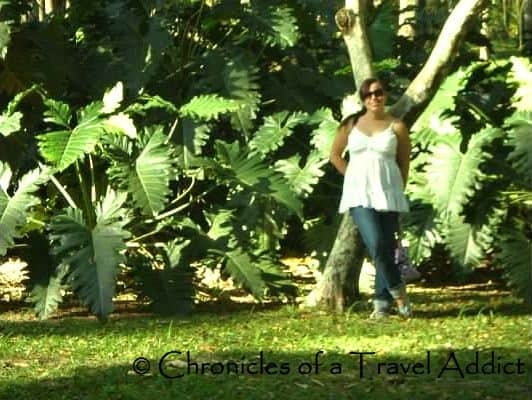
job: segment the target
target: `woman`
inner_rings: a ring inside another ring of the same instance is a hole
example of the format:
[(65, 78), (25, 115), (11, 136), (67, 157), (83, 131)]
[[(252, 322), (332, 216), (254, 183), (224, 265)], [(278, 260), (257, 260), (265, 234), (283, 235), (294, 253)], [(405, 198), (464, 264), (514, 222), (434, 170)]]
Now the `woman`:
[[(400, 272), (394, 261), (394, 253), (398, 228), (398, 213), (408, 211), (408, 204), (403, 191), (408, 177), (410, 152), (411, 148), (408, 129), (403, 122), (392, 117), (385, 109), (387, 97), (382, 81), (372, 78), (366, 80), (360, 85), (359, 94), (364, 106), (361, 112), (349, 116), (341, 122), (331, 149), (330, 160), (339, 172), (344, 175), (343, 189), (339, 212), (349, 211), (357, 226), (376, 268), (374, 310), (371, 317), (378, 318), (387, 316), (395, 299), (399, 314), (404, 317), (412, 316), (404, 282), (401, 279)], [(349, 152), (349, 163), (342, 156), (346, 146)]]

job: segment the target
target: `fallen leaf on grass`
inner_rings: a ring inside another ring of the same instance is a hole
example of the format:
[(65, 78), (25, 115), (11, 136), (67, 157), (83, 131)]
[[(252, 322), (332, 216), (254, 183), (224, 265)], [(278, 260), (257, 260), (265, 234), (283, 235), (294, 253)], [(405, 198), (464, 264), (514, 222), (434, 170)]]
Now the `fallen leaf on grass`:
[(309, 385), (308, 384), (304, 384), (296, 382), (294, 382), (294, 386), (295, 385), (302, 388), (303, 389), (307, 389)]

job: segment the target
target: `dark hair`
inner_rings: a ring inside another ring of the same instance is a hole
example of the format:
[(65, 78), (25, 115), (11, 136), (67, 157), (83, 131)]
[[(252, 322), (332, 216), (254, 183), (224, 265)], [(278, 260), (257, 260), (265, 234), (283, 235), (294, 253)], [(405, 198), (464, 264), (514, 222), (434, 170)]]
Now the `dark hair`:
[[(363, 81), (360, 85), (358, 92), (360, 98), (363, 104), (366, 95), (369, 91), (371, 85), (376, 82), (380, 83), (384, 90), (386, 90), (385, 84), (382, 80), (372, 77), (374, 78), (368, 78)], [(349, 115), (342, 120), (338, 128), (339, 129), (346, 127), (350, 123), (352, 127), (355, 125), (360, 117), (366, 113), (366, 108), (362, 105), (362, 109), (356, 113)]]
[(380, 83), (383, 89), (386, 90), (384, 84), (380, 79), (376, 78), (369, 78), (364, 80), (361, 84), (359, 88), (359, 96), (362, 102), (364, 101), (366, 95), (369, 91), (369, 89), (372, 84), (377, 82)]

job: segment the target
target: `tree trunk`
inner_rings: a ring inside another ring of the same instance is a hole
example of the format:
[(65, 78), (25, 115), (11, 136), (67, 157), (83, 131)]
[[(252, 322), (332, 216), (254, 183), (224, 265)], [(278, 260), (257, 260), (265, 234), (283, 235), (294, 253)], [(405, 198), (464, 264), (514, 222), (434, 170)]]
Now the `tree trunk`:
[(532, 57), (532, 0), (525, 0), (522, 6), (521, 21), (522, 52), (524, 56)]
[[(389, 109), (392, 114), (403, 119), (409, 126), (414, 122), (434, 95), (445, 75), (453, 57), (470, 22), (484, 7), (486, 0), (460, 0), (448, 18), (443, 28), (432, 52), (423, 68), (396, 104)], [(358, 281), (364, 256), (364, 247), (357, 230), (347, 212), (344, 216), (321, 278), (306, 300), (305, 306), (323, 306), (341, 311), (358, 295)], [(349, 54), (356, 85), (373, 74), (371, 54), (367, 38), (364, 19), (367, 2), (363, 0), (346, 0), (346, 6), (336, 13), (336, 22), (343, 35)]]
[[(481, 13), (481, 34), (489, 38), (491, 37), (490, 32), (489, 24), (490, 16), (490, 7), (488, 7)], [(490, 56), (489, 46), (481, 46), (479, 49), (479, 59), (484, 60), (489, 60)]]

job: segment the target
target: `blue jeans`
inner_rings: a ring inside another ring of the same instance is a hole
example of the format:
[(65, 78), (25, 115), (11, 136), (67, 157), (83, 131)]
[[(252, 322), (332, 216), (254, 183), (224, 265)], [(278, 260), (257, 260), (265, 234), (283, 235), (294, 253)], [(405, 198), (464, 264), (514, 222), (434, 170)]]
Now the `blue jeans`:
[(376, 310), (385, 310), (390, 306), (394, 298), (398, 297), (397, 292), (404, 284), (401, 279), (400, 272), (395, 263), (394, 258), (394, 253), (396, 245), (396, 240), (395, 235), (398, 230), (398, 213), (393, 211), (379, 211), (369, 208), (359, 207), (350, 208), (350, 213), (354, 221), (357, 226), (370, 256), (375, 265), (376, 272), (375, 281), (375, 300), (374, 304)]

